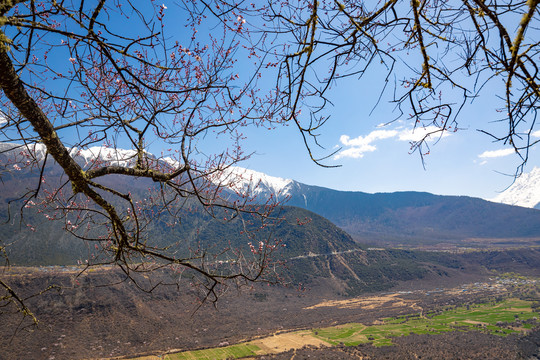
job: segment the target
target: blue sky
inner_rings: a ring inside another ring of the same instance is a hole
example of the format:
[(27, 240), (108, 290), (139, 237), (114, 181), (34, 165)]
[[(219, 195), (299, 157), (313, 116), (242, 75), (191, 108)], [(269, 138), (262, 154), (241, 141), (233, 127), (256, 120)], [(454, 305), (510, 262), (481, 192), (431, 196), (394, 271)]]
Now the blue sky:
[[(522, 160), (508, 147), (477, 130), (481, 129), (500, 134), (505, 132), (505, 124), (493, 122), (501, 117), (495, 110), (500, 104), (495, 97), (496, 89), (485, 88), (485, 96), (468, 104), (458, 118), (459, 130), (441, 137), (434, 137), (430, 143), (430, 153), (424, 157), (425, 170), (418, 153), (410, 153), (410, 140), (416, 139), (425, 129), (419, 128), (413, 131), (411, 121), (400, 120), (384, 125), (397, 116), (393, 105), (382, 100), (373, 111), (380, 91), (373, 91), (372, 87), (366, 89), (366, 84), (383, 84), (378, 74), (372, 74), (367, 79), (351, 79), (336, 86), (333, 91), (332, 98), (334, 105), (328, 109), (331, 118), (321, 131), (320, 142), (326, 149), (318, 154), (329, 154), (338, 147), (343, 148), (340, 152), (326, 161), (326, 165), (342, 165), (338, 168), (322, 168), (310, 161), (298, 131), (292, 127), (279, 128), (272, 131), (254, 130), (249, 133), (245, 149), (256, 153), (244, 166), (275, 176), (294, 179), (303, 183), (347, 191), (386, 192), (413, 190), (445, 195), (465, 195), (489, 199), (494, 197), (512, 183), (514, 172)], [(540, 166), (540, 154), (538, 149), (532, 149), (525, 171), (529, 171), (535, 166)], [(540, 130), (532, 134), (540, 139)]]
[[(506, 123), (496, 123), (501, 115), (495, 110), (502, 105), (496, 95), (504, 91), (504, 83), (496, 78), (483, 89), (482, 96), (467, 104), (458, 117), (459, 131), (431, 139), (429, 155), (425, 156), (423, 164), (418, 153), (410, 153), (410, 141), (418, 138), (424, 129), (418, 128), (413, 132), (411, 120), (395, 120), (398, 115), (394, 105), (388, 102), (393, 86), (389, 85), (383, 99), (375, 106), (384, 87), (386, 74), (384, 66), (374, 66), (362, 79), (350, 78), (339, 82), (332, 89), (330, 95), (331, 105), (326, 107), (325, 112), (331, 118), (320, 132), (319, 143), (326, 148), (317, 152), (319, 156), (329, 155), (338, 148), (342, 149), (339, 153), (323, 162), (328, 165), (341, 165), (336, 168), (323, 168), (311, 161), (298, 130), (292, 125), (279, 126), (272, 131), (262, 128), (243, 129), (246, 139), (243, 147), (245, 152), (255, 154), (247, 161), (239, 165), (275, 176), (294, 179), (303, 183), (341, 190), (370, 192), (421, 191), (447, 195), (466, 195), (490, 199), (512, 184), (513, 176), (521, 160), (508, 146), (495, 142), (487, 135), (480, 133), (478, 129), (486, 130), (500, 135), (507, 131)], [(529, 171), (535, 166), (540, 166), (540, 150), (533, 149), (525, 171)], [(244, 59), (239, 52), (239, 72), (249, 76), (251, 60)], [(411, 52), (404, 61), (421, 63), (421, 58)], [(267, 73), (260, 84), (274, 85), (274, 77)], [(220, 152), (221, 142), (210, 139), (210, 148)], [(407, 78), (398, 67), (397, 78)], [(318, 71), (323, 74), (328, 70), (322, 66)], [(540, 139), (540, 130), (533, 134)], [(166, 11), (175, 11), (172, 5)], [(461, 100), (459, 96), (452, 101)]]
[[(509, 129), (506, 121), (500, 122), (501, 116), (500, 108), (504, 105), (498, 97), (504, 94), (504, 82), (498, 78), (491, 79), (482, 90), (480, 97), (468, 102), (457, 118), (459, 131), (430, 139), (430, 154), (425, 156), (423, 164), (418, 153), (410, 153), (410, 141), (418, 138), (425, 129), (419, 128), (413, 131), (413, 123), (405, 117), (396, 120), (400, 113), (388, 102), (393, 90), (393, 84), (388, 86), (382, 100), (378, 103), (379, 95), (384, 87), (386, 74), (383, 67), (374, 65), (362, 79), (347, 78), (333, 87), (330, 97), (333, 104), (325, 109), (330, 119), (320, 132), (319, 142), (327, 149), (317, 153), (326, 156), (341, 147), (340, 152), (323, 163), (330, 165), (340, 165), (340, 168), (322, 168), (311, 162), (297, 129), (290, 127), (279, 128), (273, 131), (252, 130), (247, 133), (246, 151), (252, 151), (256, 154), (243, 166), (275, 176), (294, 179), (307, 184), (322, 186), (340, 190), (369, 192), (422, 191), (445, 195), (464, 195), (492, 199), (512, 184), (516, 168), (523, 162), (512, 148), (479, 131), (484, 130), (503, 137)], [(407, 79), (407, 68), (410, 63), (421, 64), (422, 60), (414, 54), (407, 53), (397, 66), (396, 79)], [(528, 163), (523, 170), (527, 172), (540, 165), (540, 150), (532, 147)], [(459, 94), (443, 88), (443, 101), (460, 102), (461, 98)], [(531, 134), (531, 140), (540, 140), (540, 127)], [(464, 79), (468, 86), (473, 87), (475, 79)], [(515, 24), (519, 23), (520, 18), (515, 17)], [(456, 60), (460, 54), (452, 54)]]
[[(501, 135), (506, 131), (507, 124), (494, 122), (501, 117), (495, 109), (502, 105), (495, 96), (500, 93), (502, 82), (493, 81), (483, 90), (482, 97), (467, 105), (458, 117), (459, 131), (440, 137), (434, 137), (430, 142), (430, 154), (425, 156), (425, 169), (418, 153), (410, 153), (410, 141), (418, 138), (425, 129), (419, 128), (413, 131), (411, 122), (406, 120), (396, 120), (398, 113), (386, 95), (375, 107), (384, 84), (386, 74), (378, 67), (374, 67), (363, 79), (351, 78), (341, 81), (332, 88), (330, 95), (331, 104), (324, 109), (330, 119), (320, 131), (319, 143), (326, 148), (316, 152), (320, 156), (328, 155), (340, 147), (340, 152), (323, 162), (328, 165), (341, 165), (336, 168), (323, 168), (311, 161), (298, 130), (292, 126), (280, 126), (270, 131), (264, 128), (250, 128), (245, 130), (244, 152), (255, 153), (248, 161), (239, 165), (275, 176), (294, 179), (303, 183), (341, 190), (373, 192), (387, 192), (411, 190), (450, 195), (466, 195), (490, 199), (511, 185), (514, 173), (521, 160), (509, 147), (504, 147), (502, 143), (494, 143), (490, 137), (477, 131), (481, 129)], [(170, 1), (166, 1), (169, 25), (166, 33), (189, 43), (190, 32), (177, 24), (177, 11)], [(532, 149), (526, 171), (540, 165), (540, 150)], [(209, 138), (210, 149), (216, 151), (223, 150), (223, 144)], [(239, 59), (240, 73), (251, 71), (246, 66), (251, 60)], [(260, 84), (274, 84), (271, 72)], [(533, 133), (533, 138), (540, 139), (540, 129)], [(66, 62), (67, 54), (55, 54)], [(408, 61), (419, 61), (411, 55)]]

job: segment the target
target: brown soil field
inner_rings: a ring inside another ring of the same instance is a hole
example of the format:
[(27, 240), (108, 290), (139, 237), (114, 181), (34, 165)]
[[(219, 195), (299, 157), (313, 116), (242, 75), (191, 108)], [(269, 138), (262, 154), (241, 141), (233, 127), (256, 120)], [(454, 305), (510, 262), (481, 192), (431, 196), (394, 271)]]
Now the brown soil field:
[(410, 307), (415, 308), (415, 303), (411, 300), (405, 300), (400, 297), (398, 293), (388, 294), (380, 296), (356, 297), (352, 299), (338, 300), (329, 300), (304, 308), (308, 310), (324, 307), (330, 307), (356, 309), (376, 309), (380, 307)]
[(327, 346), (329, 345), (325, 342), (312, 336), (311, 331), (304, 331), (306, 332), (301, 332), (277, 334), (272, 336), (252, 341), (251, 343), (260, 347), (262, 351), (261, 354), (288, 352), (289, 350), (300, 349), (307, 346), (319, 347), (323, 346)]

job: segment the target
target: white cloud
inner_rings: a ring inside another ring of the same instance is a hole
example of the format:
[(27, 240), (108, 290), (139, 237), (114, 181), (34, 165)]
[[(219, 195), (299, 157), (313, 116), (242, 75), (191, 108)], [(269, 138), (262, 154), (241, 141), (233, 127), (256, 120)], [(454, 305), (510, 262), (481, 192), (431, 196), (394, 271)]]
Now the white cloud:
[(425, 138), (428, 140), (438, 140), (439, 138), (443, 138), (450, 135), (451, 133), (447, 131), (441, 132), (441, 128), (432, 125), (425, 127), (419, 127), (412, 129), (407, 129), (400, 131), (399, 140), (404, 141), (418, 142)]
[(369, 146), (361, 147), (352, 147), (341, 151), (333, 157), (336, 161), (342, 158), (354, 158), (352, 159), (362, 158), (366, 152), (372, 152), (376, 150), (376, 146), (367, 145)]
[(354, 158), (362, 158), (366, 152), (372, 152), (376, 150), (376, 146), (371, 144), (375, 141), (394, 137), (399, 133), (395, 130), (375, 130), (365, 136), (359, 136), (356, 138), (351, 139), (349, 135), (341, 135), (340, 140), (341, 144), (347, 148), (336, 155), (333, 159), (347, 158), (345, 157)]
[(533, 137), (540, 138), (540, 130), (539, 130), (532, 132), (531, 135)]
[(340, 138), (340, 142), (344, 145), (349, 146), (363, 146), (368, 145), (373, 142), (377, 140), (385, 139), (393, 137), (399, 133), (395, 130), (375, 130), (370, 133), (364, 137), (363, 136), (359, 136), (353, 139), (346, 135), (342, 135)]
[[(426, 127), (419, 127), (415, 129), (408, 128), (404, 129), (381, 130), (377, 129), (365, 136), (360, 136), (351, 139), (349, 135), (342, 135), (340, 138), (340, 142), (344, 148), (344, 149), (334, 156), (335, 161), (342, 158), (362, 158), (366, 152), (374, 152), (377, 148), (374, 143), (377, 141), (386, 139), (395, 138), (400, 141), (419, 141), (423, 139), (430, 141), (436, 140), (450, 135), (451, 134), (447, 131), (440, 133), (440, 128), (433, 126)], [(379, 124), (376, 128), (380, 128)]]
[(4, 114), (4, 112), (3, 114), (0, 110), (0, 126), (3, 126), (6, 122), (7, 124), (7, 120)]
[(505, 148), (507, 149), (502, 149), (490, 151), (486, 151), (479, 155), (477, 156), (480, 158), (495, 158), (507, 156), (512, 154), (515, 153), (515, 150), (511, 148)]

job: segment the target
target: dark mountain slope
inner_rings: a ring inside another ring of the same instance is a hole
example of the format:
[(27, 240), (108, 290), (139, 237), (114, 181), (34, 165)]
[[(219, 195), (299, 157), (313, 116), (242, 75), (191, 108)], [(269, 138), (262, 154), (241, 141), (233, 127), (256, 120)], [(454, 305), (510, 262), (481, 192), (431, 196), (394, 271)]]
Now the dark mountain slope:
[[(464, 265), (461, 261), (445, 254), (392, 250), (384, 251), (363, 249), (347, 234), (327, 220), (306, 210), (292, 207), (284, 207), (281, 212), (282, 221), (276, 225), (267, 227), (256, 234), (258, 239), (280, 240), (283, 245), (275, 255), (275, 260), (285, 261), (285, 268), (280, 272), (285, 281), (308, 286), (326, 279), (333, 290), (345, 295), (388, 289), (400, 281), (414, 280), (430, 276), (446, 276), (446, 268), (459, 269)], [(11, 264), (28, 266), (47, 265), (70, 265), (90, 259), (99, 253), (93, 243), (74, 238), (60, 228), (58, 223), (53, 221), (38, 221), (41, 215), (28, 213), (27, 219), (34, 221), (35, 231), (15, 225), (2, 225), (1, 230), (6, 236), (6, 248)], [(255, 242), (242, 233), (242, 227), (239, 220), (225, 222), (214, 219), (200, 213), (189, 213), (182, 217), (181, 225), (170, 227), (163, 224), (165, 220), (161, 219), (154, 224), (150, 230), (152, 238), (148, 240), (157, 246), (170, 246), (170, 250), (180, 254), (190, 248), (200, 247), (207, 249), (209, 253), (218, 253), (225, 248), (232, 247), (237, 248), (249, 255), (249, 242)], [(297, 219), (310, 219), (307, 223), (299, 225)]]
[[(181, 217), (181, 222), (174, 226), (166, 225), (172, 221), (165, 215), (155, 220), (149, 227), (149, 241), (156, 246), (172, 246), (171, 251), (187, 252), (189, 248), (202, 247), (216, 253), (229, 246), (249, 252), (248, 243), (258, 244), (258, 241), (271, 240), (278, 240), (284, 245), (279, 252), (284, 259), (292, 257), (306, 255), (310, 253), (325, 254), (335, 251), (343, 251), (358, 248), (357, 244), (342, 230), (320, 216), (303, 209), (284, 206), (279, 215), (280, 220), (275, 225), (271, 224), (263, 230), (255, 229), (257, 225), (252, 226), (256, 238), (251, 239), (245, 234), (240, 220), (224, 221), (211, 217), (202, 211), (186, 211)], [(31, 223), (34, 230), (20, 224), (17, 216), (9, 223), (3, 222), (0, 226), (11, 263), (18, 265), (61, 265), (76, 264), (79, 259), (83, 261), (96, 252), (94, 243), (77, 239), (62, 229), (62, 223), (58, 221), (47, 221), (44, 216), (30, 209), (25, 209), (25, 221)], [(311, 219), (304, 224), (298, 224), (297, 219)]]
[(497, 238), (540, 237), (540, 210), (524, 208), (489, 202), (481, 199), (462, 196), (440, 196), (427, 193), (413, 192), (379, 193), (373, 194), (339, 191), (296, 183), (287, 204), (306, 208), (327, 218), (351, 234), (366, 240), (375, 239), (394, 239), (398, 241), (413, 240), (417, 242), (433, 243), (443, 240), (461, 240), (469, 238)]

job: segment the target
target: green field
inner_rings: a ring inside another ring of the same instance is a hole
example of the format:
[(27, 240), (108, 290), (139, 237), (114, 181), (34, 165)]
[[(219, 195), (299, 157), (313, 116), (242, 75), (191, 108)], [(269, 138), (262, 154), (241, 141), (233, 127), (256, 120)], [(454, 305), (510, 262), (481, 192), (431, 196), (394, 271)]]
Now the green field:
[(511, 323), (515, 321), (517, 315), (520, 321), (528, 320), (534, 317), (538, 317), (538, 313), (531, 311), (531, 302), (517, 299), (510, 299), (496, 304), (480, 304), (470, 306), (468, 311), (466, 307), (461, 307), (445, 311), (439, 314), (426, 314), (426, 316), (412, 315), (383, 319), (382, 324), (369, 326), (354, 323), (335, 327), (311, 330), (315, 336), (334, 345), (342, 344), (350, 346), (371, 342), (376, 346), (390, 345), (392, 337), (406, 336), (413, 333), (418, 334), (437, 334), (452, 331), (461, 331), (482, 330), (498, 335), (504, 336), (511, 333), (517, 333), (531, 328), (533, 324), (523, 324), (519, 327), (506, 328), (497, 326), (497, 322), (504, 322)]
[(241, 358), (255, 355), (259, 348), (251, 344), (247, 343), (245, 344), (240, 344), (217, 348), (184, 352), (166, 355), (161, 358), (167, 360), (205, 360), (224, 359)]
[[(471, 305), (468, 307), (458, 307), (434, 313), (405, 315), (397, 317), (382, 319), (381, 324), (368, 326), (358, 323), (351, 323), (332, 327), (312, 329), (311, 336), (332, 345), (343, 344), (347, 346), (353, 346), (364, 343), (371, 343), (375, 346), (385, 346), (392, 345), (392, 338), (417, 334), (438, 334), (453, 331), (482, 331), (497, 335), (504, 336), (513, 333), (519, 333), (531, 328), (532, 324), (522, 324), (518, 327), (514, 322), (518, 319), (522, 322), (539, 316), (538, 312), (533, 312), (531, 308), (532, 302), (518, 299), (508, 299), (503, 302)], [(240, 358), (263, 354), (264, 350), (251, 342), (223, 347), (183, 352), (165, 355), (161, 357), (146, 357), (138, 359), (196, 360)], [(514, 325), (507, 327), (497, 326), (497, 322), (510, 323)]]

